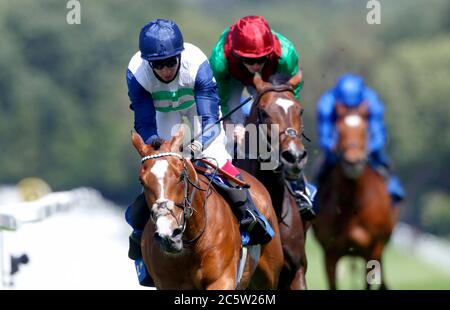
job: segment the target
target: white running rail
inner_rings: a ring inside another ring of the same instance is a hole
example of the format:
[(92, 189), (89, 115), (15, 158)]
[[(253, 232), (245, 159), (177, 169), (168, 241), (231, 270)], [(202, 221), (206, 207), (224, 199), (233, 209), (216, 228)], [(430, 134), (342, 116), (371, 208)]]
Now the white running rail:
[(69, 210), (73, 207), (81, 205), (94, 200), (101, 200), (101, 195), (96, 191), (89, 188), (78, 188), (73, 190), (49, 193), (41, 198), (30, 202), (3, 202), (0, 206), (0, 289), (4, 288), (5, 280), (5, 265), (7, 260), (9, 260), (9, 255), (5, 255), (3, 243), (3, 231), (17, 231), (23, 224), (42, 221), (56, 213)]

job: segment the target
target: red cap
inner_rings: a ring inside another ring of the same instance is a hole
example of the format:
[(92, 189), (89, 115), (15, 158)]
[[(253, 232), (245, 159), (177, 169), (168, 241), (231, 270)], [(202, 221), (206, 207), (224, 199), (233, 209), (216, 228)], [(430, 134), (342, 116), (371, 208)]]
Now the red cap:
[(273, 35), (267, 22), (262, 16), (246, 16), (236, 21), (236, 23), (230, 28), (232, 39), (232, 52), (238, 56), (249, 58), (257, 58), (265, 56), (271, 53), (274, 49), (274, 40)]

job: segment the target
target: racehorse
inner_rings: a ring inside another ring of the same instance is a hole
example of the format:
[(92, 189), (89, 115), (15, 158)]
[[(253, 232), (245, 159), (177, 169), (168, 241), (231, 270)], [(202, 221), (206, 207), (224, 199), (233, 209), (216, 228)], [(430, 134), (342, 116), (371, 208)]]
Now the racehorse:
[[(272, 155), (280, 158), (275, 169), (261, 169), (261, 158), (255, 159), (238, 159), (235, 165), (244, 169), (257, 178), (269, 191), (279, 224), (284, 256), (283, 268), (280, 274), (279, 289), (307, 289), (305, 274), (307, 267), (307, 261), (305, 249), (306, 232), (311, 223), (302, 220), (291, 189), (285, 177), (287, 173), (301, 174), (307, 160), (307, 153), (302, 141), (303, 131), (302, 114), (304, 109), (295, 98), (294, 89), (302, 81), (302, 74), (300, 70), (294, 77), (275, 75), (267, 83), (256, 73), (254, 80), (257, 95), (252, 106), (251, 111), (246, 124), (256, 124), (259, 132), (266, 140)], [(274, 136), (270, 135), (274, 126), (279, 128), (279, 134)], [(266, 132), (260, 125), (268, 126)]]
[(238, 277), (241, 249), (241, 238), (238, 221), (224, 198), (219, 195), (205, 176), (197, 173), (191, 161), (181, 155), (180, 151), (185, 131), (181, 128), (171, 141), (165, 141), (158, 150), (144, 143), (141, 137), (136, 133), (132, 132), (132, 143), (142, 157), (139, 178), (144, 190), (144, 194), (151, 216), (144, 229), (141, 246), (145, 264), (158, 289), (194, 289), (227, 290), (248, 288), (255, 289), (276, 289), (283, 259), (276, 216), (271, 205), (270, 196), (262, 185), (248, 174), (242, 171), (242, 176), (251, 189), (252, 198), (259, 209), (266, 217), (275, 231), (275, 235), (270, 242), (249, 248), (249, 252), (254, 254), (248, 256), (242, 272), (242, 277)]
[[(356, 108), (348, 108), (341, 104), (336, 104), (336, 110), (337, 120), (336, 125), (338, 135), (336, 147), (338, 163), (320, 179), (317, 197), (320, 207), (320, 212), (313, 225), (314, 232), (325, 253), (325, 263), (329, 287), (331, 289), (336, 289), (336, 266), (339, 259), (346, 255), (363, 257), (367, 262), (375, 260), (381, 265), (383, 250), (390, 237), (398, 215), (398, 209), (392, 208), (391, 201), (385, 182), (382, 176), (367, 164), (368, 158), (367, 146), (368, 124), (368, 105), (364, 104)], [(380, 273), (381, 278), (380, 289), (387, 289), (384, 280), (382, 267)], [(370, 289), (370, 281), (367, 281), (366, 289)]]

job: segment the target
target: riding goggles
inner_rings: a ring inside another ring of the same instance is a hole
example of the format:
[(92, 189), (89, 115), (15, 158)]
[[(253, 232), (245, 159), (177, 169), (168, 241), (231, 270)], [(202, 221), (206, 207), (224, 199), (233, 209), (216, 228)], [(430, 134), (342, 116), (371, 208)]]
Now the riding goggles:
[(168, 69), (172, 68), (178, 64), (178, 56), (173, 56), (175, 57), (172, 57), (165, 59), (154, 61), (149, 62), (150, 66), (154, 69), (157, 70), (161, 70), (165, 67), (170, 68)]
[(258, 64), (262, 64), (266, 62), (268, 59), (267, 55), (262, 57), (256, 58), (247, 58), (243, 57), (241, 58), (243, 62), (244, 63), (250, 65)]

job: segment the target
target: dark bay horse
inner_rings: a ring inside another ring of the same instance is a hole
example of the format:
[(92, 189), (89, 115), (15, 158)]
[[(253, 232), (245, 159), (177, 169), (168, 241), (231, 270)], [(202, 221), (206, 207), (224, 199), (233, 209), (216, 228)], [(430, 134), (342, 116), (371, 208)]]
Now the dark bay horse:
[[(325, 263), (328, 281), (330, 289), (336, 289), (336, 265), (340, 258), (346, 255), (363, 257), (368, 262), (375, 259), (381, 267), (382, 251), (390, 237), (398, 215), (398, 209), (392, 208), (389, 194), (383, 177), (367, 164), (368, 105), (364, 104), (356, 108), (348, 108), (341, 104), (336, 104), (338, 141), (336, 148), (338, 156), (338, 163), (323, 177), (318, 190), (317, 198), (321, 207), (320, 212), (313, 225), (314, 232), (325, 253)], [(381, 268), (380, 273), (381, 278), (380, 289), (386, 289)], [(368, 280), (366, 289), (371, 288)]]
[(139, 179), (144, 188), (144, 194), (151, 216), (144, 230), (141, 246), (145, 264), (158, 289), (196, 289), (225, 290), (249, 288), (254, 289), (273, 289), (277, 287), (279, 274), (282, 266), (283, 256), (276, 217), (272, 207), (270, 197), (265, 188), (247, 173), (242, 172), (245, 182), (251, 186), (250, 191), (255, 204), (266, 217), (275, 231), (275, 235), (270, 242), (262, 246), (251, 247), (255, 255), (248, 255), (239, 284), (237, 278), (241, 250), (241, 240), (238, 221), (224, 198), (217, 193), (205, 176), (197, 174), (190, 160), (184, 158), (179, 151), (183, 141), (184, 130), (180, 130), (172, 140), (164, 142), (158, 150), (144, 143), (141, 137), (136, 133), (132, 133), (132, 143), (142, 157)]
[[(284, 256), (284, 262), (279, 281), (279, 289), (306, 289), (306, 275), (307, 263), (305, 249), (306, 231), (310, 224), (302, 220), (293, 195), (290, 191), (285, 178), (285, 172), (301, 173), (307, 161), (307, 153), (302, 141), (303, 127), (302, 118), (303, 108), (295, 98), (294, 89), (302, 81), (302, 74), (300, 70), (299, 73), (291, 78), (278, 76), (273, 77), (270, 82), (264, 82), (259, 75), (255, 75), (254, 79), (257, 95), (246, 124), (256, 124), (259, 132), (266, 140), (272, 154), (279, 158), (276, 165), (275, 169), (261, 169), (261, 160), (253, 159), (240, 159), (236, 161), (236, 165), (246, 170), (258, 179), (269, 191), (279, 223)], [(272, 131), (275, 126), (278, 130)], [(263, 127), (267, 129), (264, 133)], [(276, 132), (273, 136), (272, 132)]]

